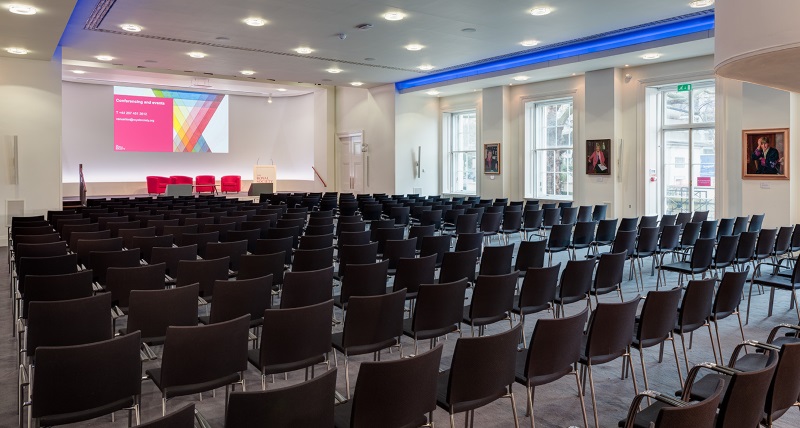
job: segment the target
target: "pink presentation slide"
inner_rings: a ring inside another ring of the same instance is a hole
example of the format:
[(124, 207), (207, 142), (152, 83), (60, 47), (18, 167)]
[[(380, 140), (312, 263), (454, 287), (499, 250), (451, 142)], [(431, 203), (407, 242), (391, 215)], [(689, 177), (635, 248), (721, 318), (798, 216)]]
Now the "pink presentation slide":
[(114, 151), (173, 152), (172, 142), (173, 138), (173, 99), (167, 98), (122, 95), (114, 94)]

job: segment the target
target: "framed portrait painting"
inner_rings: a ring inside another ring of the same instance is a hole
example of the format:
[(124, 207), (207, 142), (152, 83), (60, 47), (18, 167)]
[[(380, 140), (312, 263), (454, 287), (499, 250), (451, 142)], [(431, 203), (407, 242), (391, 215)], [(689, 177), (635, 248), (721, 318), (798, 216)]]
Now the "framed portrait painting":
[(483, 155), (484, 163), (484, 174), (500, 174), (500, 162), (501, 160), (500, 143), (485, 143), (484, 146), (484, 151)]
[(742, 179), (754, 179), (761, 180), (770, 179), (789, 180), (789, 128), (776, 129), (744, 130), (742, 136), (743, 155), (742, 164)]
[(600, 139), (598, 140), (586, 140), (586, 154), (587, 158), (586, 165), (586, 175), (605, 175), (610, 176), (611, 156), (611, 139)]

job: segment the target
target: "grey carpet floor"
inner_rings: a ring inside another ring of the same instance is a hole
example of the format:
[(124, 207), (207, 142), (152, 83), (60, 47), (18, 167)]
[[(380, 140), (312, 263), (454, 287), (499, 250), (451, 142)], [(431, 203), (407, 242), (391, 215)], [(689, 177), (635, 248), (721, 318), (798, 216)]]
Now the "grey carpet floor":
[[(6, 262), (0, 264), (0, 333), (0, 369), (0, 427), (17, 426), (17, 344), (11, 333), (11, 302), (8, 297), (9, 277)], [(582, 426), (582, 420), (574, 378), (566, 377), (553, 383), (536, 389), (534, 411), (537, 427), (559, 427)], [(630, 403), (635, 394), (631, 379), (620, 380), (621, 359), (598, 367), (594, 371), (600, 426), (612, 427), (625, 417)], [(777, 292), (773, 317), (766, 317), (769, 294), (753, 295), (750, 322), (744, 328), (746, 339), (765, 340), (771, 328), (780, 323), (798, 323), (795, 311), (789, 308), (789, 293)], [(680, 388), (672, 353), (667, 346), (663, 363), (658, 363), (658, 348), (647, 349), (644, 356), (651, 389), (670, 394)], [(214, 427), (224, 427), (224, 390), (220, 389), (213, 398), (211, 392), (203, 394), (202, 402), (197, 395), (173, 399), (168, 402), (168, 411), (179, 408), (188, 403), (195, 403), (198, 409)], [(502, 399), (475, 411), (474, 427), (509, 427), (514, 425), (510, 400)], [(144, 381), (142, 387), (142, 403), (141, 416), (143, 423), (161, 416), (160, 394), (151, 381)], [(708, 334), (701, 330), (695, 335), (692, 348), (688, 350), (689, 365), (714, 360)], [(720, 321), (720, 332), (726, 361), (735, 345), (741, 341), (735, 317)], [(89, 427), (118, 427), (127, 426), (126, 414), (118, 411), (116, 421), (112, 423), (109, 416), (73, 425)], [(525, 416), (525, 388), (517, 384), (513, 386), (520, 426), (530, 426), (530, 418)], [(304, 381), (303, 371), (289, 373), (287, 379), (278, 375), (273, 383), (268, 384), (268, 388), (279, 388)], [(800, 412), (793, 409), (775, 423), (775, 427), (800, 427)], [(447, 369), (458, 335), (451, 335), (444, 342), (444, 351), (440, 368)], [(247, 390), (260, 390), (260, 373), (251, 366), (246, 373)], [(371, 360), (371, 356), (351, 357), (351, 385), (355, 386), (360, 362)], [(635, 282), (627, 278), (627, 265), (623, 289), (625, 300), (631, 299), (638, 294)], [(538, 318), (553, 316), (546, 312), (527, 317), (524, 334), (529, 337)], [(640, 391), (645, 389), (638, 355), (636, 351), (633, 358), (636, 379)], [(449, 425), (449, 415), (438, 408), (434, 413), (434, 423), (441, 427)], [(343, 394), (345, 390), (343, 358), (339, 358), (337, 390)], [(655, 289), (655, 277), (651, 277), (647, 268), (644, 276), (645, 292)], [(507, 321), (487, 327), (487, 335), (509, 328)], [(413, 342), (403, 337), (402, 345), (405, 356), (413, 352)], [(575, 314), (584, 307), (582, 303), (567, 305), (566, 314)], [(593, 425), (591, 400), (588, 391), (585, 396), (590, 425)], [(384, 352), (382, 360), (399, 359), (399, 353), (395, 350), (391, 354)], [(619, 301), (615, 294), (602, 295), (600, 301)], [(668, 285), (677, 285), (677, 274), (668, 274)], [(554, 262), (568, 260), (565, 252), (554, 256)], [(456, 416), (456, 425), (463, 425), (464, 415), (460, 414)], [(6, 259), (6, 247), (0, 249), (0, 259)], [(157, 365), (157, 361), (144, 363), (144, 369)], [(683, 356), (678, 342), (679, 357), (683, 365)], [(742, 305), (742, 317), (744, 321), (745, 300)], [(420, 345), (422, 350), (428, 349), (426, 343)], [(463, 335), (471, 334), (466, 326)], [(518, 238), (513, 238), (512, 242), (519, 243)], [(120, 326), (124, 318), (117, 321)]]

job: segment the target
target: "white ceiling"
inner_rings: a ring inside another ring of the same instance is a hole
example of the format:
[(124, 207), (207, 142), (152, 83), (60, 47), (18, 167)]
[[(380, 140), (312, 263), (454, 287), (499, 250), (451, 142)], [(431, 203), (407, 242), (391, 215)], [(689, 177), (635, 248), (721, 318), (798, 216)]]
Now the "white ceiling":
[[(244, 79), (238, 71), (248, 69), (257, 71), (250, 81), (265, 82), (345, 85), (360, 80), (370, 87), (425, 75), (415, 67), (425, 63), (437, 66), (433, 71), (529, 49), (518, 45), (521, 40), (536, 39), (547, 45), (697, 12), (688, 6), (689, 0), (642, 1), (638, 0), (507, 0), (491, 2), (484, 0), (297, 0), (288, 1), (267, 0), (79, 0), (61, 39), (66, 67), (79, 66), (92, 73), (105, 74), (112, 68), (149, 70), (161, 73), (180, 72), (185, 74)], [(57, 0), (18, 0), (41, 8), (45, 12), (31, 17), (12, 15), (4, 10), (0, 14), (0, 36), (3, 44), (29, 41), (37, 59), (46, 59), (49, 42), (51, 56), (58, 39), (57, 33), (75, 1)], [(538, 17), (527, 13), (533, 6), (550, 5), (555, 9), (550, 15)], [(263, 27), (248, 27), (241, 20), (252, 16), (264, 18), (269, 22)], [(403, 21), (389, 22), (380, 16), (389, 11), (401, 11), (407, 15)], [(145, 27), (141, 33), (126, 33), (118, 26), (123, 23), (132, 23)], [(310, 55), (297, 55), (292, 49), (307, 45), (316, 50)], [(402, 47), (415, 42), (426, 46), (422, 51), (410, 52)], [(115, 66), (95, 60), (95, 55), (112, 55)], [(209, 55), (203, 59), (193, 59), (185, 54), (190, 51), (201, 51)], [(355, 26), (367, 23), (374, 25), (370, 30), (356, 30)], [(344, 70), (337, 75), (324, 70), (334, 66)], [(704, 47), (693, 54), (703, 55), (713, 52)], [(474, 28), (475, 32), (462, 32), (463, 28)], [(340, 33), (348, 35), (343, 41), (336, 35)], [(97, 13), (107, 6), (107, 13)], [(678, 59), (665, 56), (664, 61)]]

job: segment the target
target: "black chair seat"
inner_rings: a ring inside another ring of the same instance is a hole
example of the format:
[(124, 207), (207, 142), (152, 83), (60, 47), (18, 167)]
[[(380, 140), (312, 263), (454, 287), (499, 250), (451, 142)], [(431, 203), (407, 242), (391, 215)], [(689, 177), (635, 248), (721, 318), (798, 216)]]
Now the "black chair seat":
[(771, 287), (784, 290), (796, 290), (800, 289), (800, 283), (794, 284), (791, 281), (791, 279), (783, 275), (778, 274), (776, 275), (770, 275), (755, 277), (756, 278), (748, 281), (752, 281), (754, 284), (759, 285)]
[[(239, 381), (241, 376), (237, 373), (204, 382), (178, 386), (168, 388), (163, 391), (166, 398), (181, 396), (207, 391), (225, 386)], [(154, 368), (146, 371), (146, 373), (156, 385), (161, 390), (161, 368)]]
[[(669, 407), (673, 407), (660, 401), (654, 400), (652, 405), (647, 406), (636, 414), (634, 421), (634, 428), (648, 428), (651, 426), (651, 422), (657, 420), (658, 414), (662, 408)], [(626, 424), (624, 420), (619, 422), (618, 426), (622, 427)]]
[(685, 274), (701, 273), (708, 269), (704, 268), (692, 268), (690, 262), (678, 262), (669, 264), (658, 267), (660, 269), (673, 272), (677, 272)]
[[(351, 426), (350, 422), (352, 411), (353, 400), (349, 400), (334, 407), (334, 428), (350, 428)], [(420, 419), (409, 425), (406, 427), (417, 427), (425, 425), (428, 422), (424, 416), (420, 416)]]
[(486, 325), (506, 319), (506, 315), (505, 313), (494, 316), (488, 317), (479, 317), (474, 319), (470, 318), (470, 305), (464, 307), (463, 323), (470, 325), (477, 326)]
[(516, 382), (520, 383), (524, 385), (534, 387), (540, 385), (544, 385), (559, 379), (571, 373), (572, 371), (572, 366), (565, 367), (563, 371), (553, 373), (549, 373), (545, 375), (535, 376), (528, 378), (525, 377), (524, 373), (527, 362), (527, 352), (519, 352), (516, 357), (515, 376)]
[(264, 367), (259, 367), (260, 361), (260, 349), (248, 349), (248, 362), (260, 370), (266, 375), (281, 373), (284, 373), (308, 367), (312, 365), (324, 362), (325, 360), (324, 356), (322, 355), (298, 361), (294, 361), (290, 363), (272, 365)]
[(44, 416), (39, 418), (40, 426), (53, 426), (85, 421), (111, 413), (119, 409), (133, 406), (134, 402), (133, 398), (126, 398), (98, 407), (81, 411), (61, 414)]
[[(372, 344), (352, 346), (347, 349), (347, 355), (359, 355), (376, 352), (387, 348), (397, 343), (395, 337), (384, 341)], [(345, 350), (342, 340), (343, 338), (343, 333), (336, 333), (332, 335), (332, 346), (337, 350), (344, 354)]]
[(458, 413), (484, 406), (506, 395), (507, 391), (503, 389), (498, 390), (496, 394), (492, 396), (485, 397), (481, 399), (455, 403), (455, 406), (447, 402), (447, 393), (450, 374), (450, 370), (446, 370), (439, 373), (437, 380), (437, 394), (436, 392), (437, 405), (446, 411), (453, 413)]
[(712, 373), (704, 376), (700, 379), (695, 381), (692, 385), (690, 396), (691, 400), (702, 400), (712, 395), (715, 391), (719, 380), (723, 380), (725, 383), (723, 387), (723, 396), (725, 395), (731, 380), (730, 376), (725, 375), (718, 373)]
[(405, 336), (422, 340), (430, 339), (442, 336), (449, 333), (457, 331), (457, 326), (454, 324), (437, 329), (413, 331), (412, 327), (413, 319), (409, 318), (403, 320), (403, 333)]

